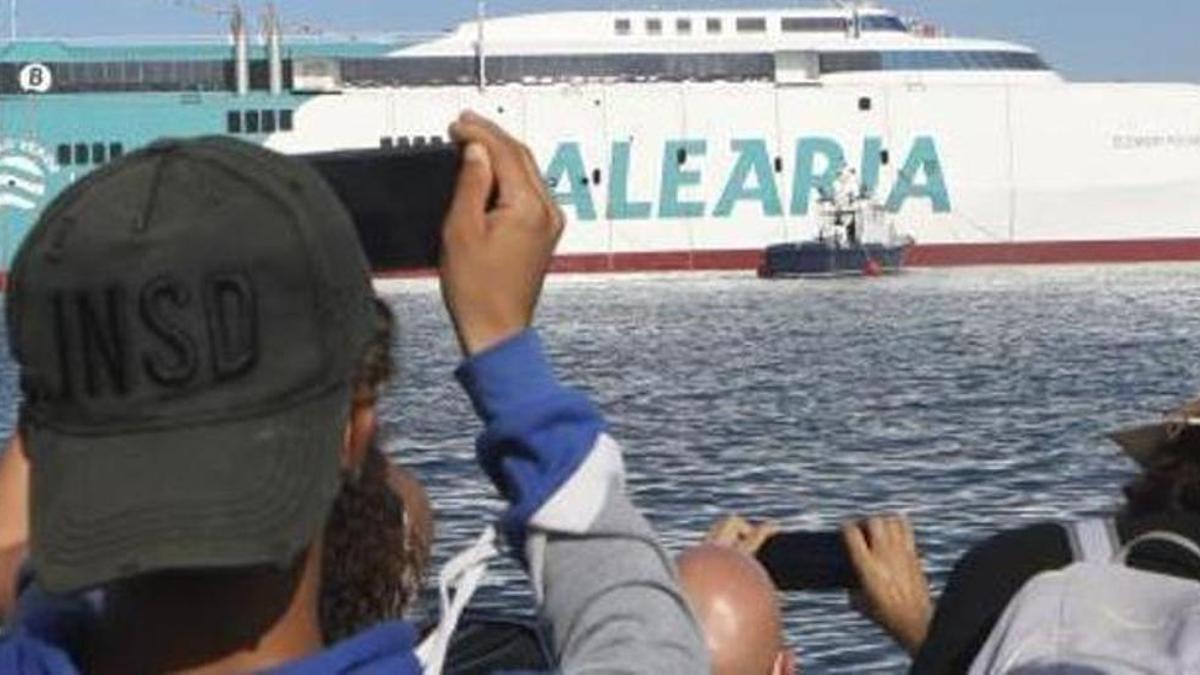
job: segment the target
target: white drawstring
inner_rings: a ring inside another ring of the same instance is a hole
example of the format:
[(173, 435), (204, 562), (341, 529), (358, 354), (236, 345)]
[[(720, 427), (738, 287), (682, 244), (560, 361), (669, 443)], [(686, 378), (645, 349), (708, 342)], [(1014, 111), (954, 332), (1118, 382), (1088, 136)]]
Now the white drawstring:
[[(497, 543), (497, 531), (490, 525), (471, 546), (454, 557), (444, 565), (439, 575), (440, 613), (439, 623), (417, 650), (417, 655), (425, 675), (441, 675), (450, 641), (462, 615), (485, 575), (490, 560), (500, 555)], [(451, 598), (452, 587), (455, 591)]]

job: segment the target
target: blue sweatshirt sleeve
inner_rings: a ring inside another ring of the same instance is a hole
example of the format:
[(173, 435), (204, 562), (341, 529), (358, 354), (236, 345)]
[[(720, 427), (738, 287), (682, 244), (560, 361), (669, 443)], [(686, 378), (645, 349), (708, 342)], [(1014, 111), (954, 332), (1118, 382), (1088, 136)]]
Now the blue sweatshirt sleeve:
[(537, 333), (528, 330), (466, 361), (456, 372), (477, 413), (487, 426), (476, 442), (479, 462), (510, 506), (501, 518), (501, 527), (514, 551), (524, 552), (529, 521), (576, 472), (587, 458), (605, 426), (601, 415), (585, 396), (562, 386), (556, 379)]

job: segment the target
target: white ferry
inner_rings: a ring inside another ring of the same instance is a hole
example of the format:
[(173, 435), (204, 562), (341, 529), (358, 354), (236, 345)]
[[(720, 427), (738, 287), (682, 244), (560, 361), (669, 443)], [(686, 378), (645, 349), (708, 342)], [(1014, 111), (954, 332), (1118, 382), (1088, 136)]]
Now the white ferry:
[[(215, 43), (12, 42), (0, 52), (0, 251), (7, 262), (41, 209), (65, 185), (121, 154), (164, 135), (231, 134), (289, 153), (443, 143), (447, 123), (466, 107), (491, 116), (531, 145), (570, 221), (560, 249), (562, 270), (755, 269), (766, 246), (816, 235), (820, 201), (851, 168), (862, 190), (887, 210), (896, 228), (916, 238), (909, 265), (1200, 260), (1200, 86), (1189, 84), (1074, 83), (1066, 81), (1029, 47), (1002, 41), (956, 38), (907, 22), (890, 10), (855, 5), (799, 9), (559, 12), (475, 19), (430, 39), (315, 40), (285, 37), (272, 15), (266, 19), (262, 39), (253, 39), (240, 11), (235, 12), (231, 39)], [(387, 260), (373, 259), (379, 274), (391, 272)]]

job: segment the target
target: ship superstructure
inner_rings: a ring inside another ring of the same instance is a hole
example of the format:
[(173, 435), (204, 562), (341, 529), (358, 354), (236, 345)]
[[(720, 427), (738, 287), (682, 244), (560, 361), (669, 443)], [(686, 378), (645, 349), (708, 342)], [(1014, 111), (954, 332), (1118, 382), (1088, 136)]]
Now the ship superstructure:
[(479, 19), (424, 39), (319, 40), (288, 38), (269, 20), (262, 39), (253, 39), (238, 15), (229, 41), (203, 44), (16, 42), (0, 52), (0, 220), (6, 261), (52, 194), (113, 157), (164, 135), (231, 134), (289, 153), (445, 143), (445, 125), (465, 107), (497, 119), (531, 145), (570, 221), (560, 251), (565, 269), (755, 268), (765, 245), (815, 235), (820, 204), (849, 166), (862, 194), (876, 200), (917, 243), (910, 258), (914, 264), (1096, 260), (1200, 259), (1200, 87), (1186, 84), (1084, 84), (1064, 81), (1032, 48), (1006, 42), (948, 37), (906, 22), (885, 8), (821, 7), (803, 9), (562, 12)]

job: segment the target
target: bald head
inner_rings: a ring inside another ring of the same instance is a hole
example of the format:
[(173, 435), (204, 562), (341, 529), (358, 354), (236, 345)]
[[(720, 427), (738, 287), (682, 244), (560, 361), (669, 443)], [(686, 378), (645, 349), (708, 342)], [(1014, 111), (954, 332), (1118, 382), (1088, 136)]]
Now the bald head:
[(790, 653), (783, 648), (782, 623), (774, 585), (765, 571), (756, 560), (735, 550), (711, 545), (704, 545), (690, 549), (679, 556), (678, 563), (681, 584), (701, 625), (712, 657), (715, 675), (772, 675), (792, 672), (793, 666)]

